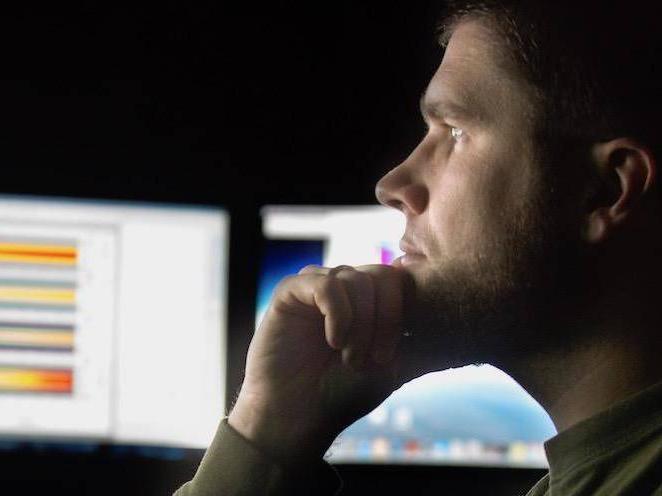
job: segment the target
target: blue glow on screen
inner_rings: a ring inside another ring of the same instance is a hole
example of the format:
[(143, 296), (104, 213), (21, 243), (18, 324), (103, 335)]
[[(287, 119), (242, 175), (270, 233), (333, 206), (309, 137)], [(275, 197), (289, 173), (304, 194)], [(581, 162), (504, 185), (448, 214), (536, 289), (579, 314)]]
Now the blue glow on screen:
[(284, 277), (295, 274), (303, 267), (310, 264), (323, 265), (324, 240), (298, 240), (294, 241), (280, 240), (270, 240), (265, 243), (264, 257), (258, 283), (257, 322), (259, 322), (267, 309), (273, 292), (277, 285)]

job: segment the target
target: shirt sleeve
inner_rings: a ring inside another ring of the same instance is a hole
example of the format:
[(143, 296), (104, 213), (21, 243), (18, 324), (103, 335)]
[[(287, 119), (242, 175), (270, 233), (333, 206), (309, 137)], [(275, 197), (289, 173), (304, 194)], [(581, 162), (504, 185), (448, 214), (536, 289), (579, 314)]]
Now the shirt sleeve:
[(176, 491), (174, 496), (256, 496), (309, 495), (332, 496), (338, 495), (342, 488), (342, 481), (334, 468), (322, 459), (314, 460), (309, 463), (292, 464), (274, 459), (263, 453), (242, 436), (227, 423), (227, 419), (223, 419), (212, 443), (208, 449), (193, 479)]
[(535, 486), (530, 489), (526, 496), (547, 496), (550, 494), (549, 489), (549, 473), (548, 473), (534, 485)]

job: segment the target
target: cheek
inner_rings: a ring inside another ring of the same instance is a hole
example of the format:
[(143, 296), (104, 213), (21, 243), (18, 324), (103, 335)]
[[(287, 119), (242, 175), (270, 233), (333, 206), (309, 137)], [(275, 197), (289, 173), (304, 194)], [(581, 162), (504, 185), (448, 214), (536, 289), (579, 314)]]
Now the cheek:
[(430, 184), (429, 225), (430, 235), (441, 256), (456, 258), (474, 258), (480, 255), (485, 247), (490, 246), (512, 225), (513, 218), (520, 209), (521, 202), (527, 197), (526, 189), (527, 175), (517, 164), (505, 159), (499, 160), (475, 157), (471, 162), (457, 163), (438, 174)]
[(456, 258), (468, 254), (480, 242), (485, 230), (485, 224), (490, 222), (485, 213), (483, 184), (475, 174), (468, 173), (459, 167), (447, 169), (432, 182), (430, 192), (429, 217), (430, 235), (434, 240), (434, 244), (439, 251), (438, 255), (445, 257)]

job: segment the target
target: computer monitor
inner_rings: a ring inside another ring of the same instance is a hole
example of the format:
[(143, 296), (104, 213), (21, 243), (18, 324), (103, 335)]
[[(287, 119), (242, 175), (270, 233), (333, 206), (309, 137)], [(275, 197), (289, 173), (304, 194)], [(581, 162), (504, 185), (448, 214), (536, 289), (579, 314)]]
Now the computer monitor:
[(228, 215), (223, 209), (210, 207), (26, 197), (0, 197), (0, 437), (6, 445), (14, 440), (205, 449), (209, 445), (225, 406), (225, 339), (228, 237)]
[[(331, 463), (356, 463), (470, 465), (543, 468), (547, 466), (543, 441), (556, 433), (548, 415), (530, 395), (505, 373), (489, 365), (458, 368), (426, 375), (403, 386), (372, 412), (349, 427), (338, 437), (327, 454)], [(377, 263), (388, 264), (401, 253), (397, 245), (404, 231), (404, 217), (396, 211), (379, 206), (327, 207), (270, 206), (262, 210), (265, 255), (258, 285), (257, 324), (262, 319), (276, 284), (284, 276), (294, 274), (306, 264), (333, 266), (342, 264), (355, 265)]]

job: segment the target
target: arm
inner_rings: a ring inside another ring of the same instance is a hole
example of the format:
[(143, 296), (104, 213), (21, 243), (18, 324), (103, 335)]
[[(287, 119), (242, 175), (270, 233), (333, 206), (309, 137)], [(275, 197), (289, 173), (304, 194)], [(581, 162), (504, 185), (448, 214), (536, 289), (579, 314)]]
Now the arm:
[(399, 384), (395, 357), (402, 319), (403, 273), (387, 265), (334, 269), (306, 267), (299, 275), (287, 278), (277, 288), (266, 316), (253, 338), (247, 356), (245, 379), (235, 406), (227, 420), (223, 422), (195, 477), (178, 492), (177, 496), (225, 495), (335, 494), (339, 487), (337, 475), (321, 458), (340, 432), (381, 403)]
[(193, 479), (176, 492), (174, 496), (197, 496), (216, 495), (231, 496), (236, 494), (249, 495), (305, 495), (334, 496), (341, 492), (342, 482), (335, 469), (321, 459), (297, 466), (273, 459), (258, 449), (229, 425), (226, 419), (222, 419), (215, 437)]

